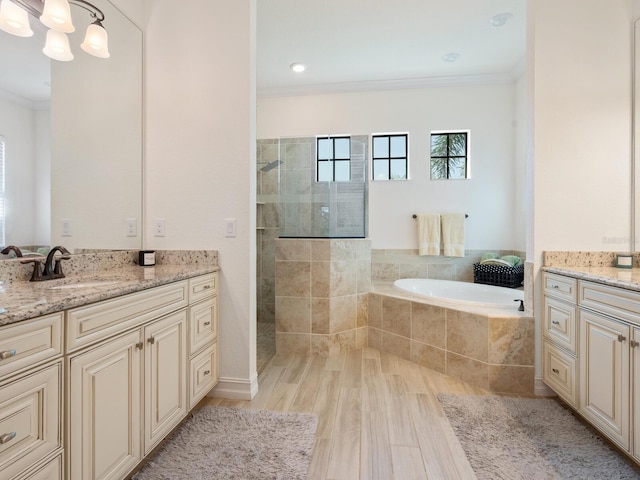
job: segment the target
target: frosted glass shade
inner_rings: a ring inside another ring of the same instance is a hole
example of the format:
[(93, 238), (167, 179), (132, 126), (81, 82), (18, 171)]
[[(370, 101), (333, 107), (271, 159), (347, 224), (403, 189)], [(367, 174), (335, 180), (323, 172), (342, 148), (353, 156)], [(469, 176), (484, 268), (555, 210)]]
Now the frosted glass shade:
[(81, 47), (84, 51), (94, 56), (101, 58), (109, 58), (110, 55), (108, 49), (108, 36), (106, 31), (99, 23), (94, 23), (88, 26), (84, 40)]
[(15, 36), (24, 37), (31, 37), (34, 33), (30, 26), (27, 12), (23, 9), (9, 0), (2, 0), (0, 4), (0, 29)]
[(43, 12), (40, 17), (40, 21), (49, 28), (59, 32), (72, 33), (75, 29), (72, 23), (70, 11), (70, 6), (67, 0), (45, 0)]
[(73, 60), (74, 56), (71, 52), (68, 39), (67, 34), (51, 29), (47, 31), (45, 47), (43, 48), (43, 52), (50, 58), (61, 61), (68, 61)]

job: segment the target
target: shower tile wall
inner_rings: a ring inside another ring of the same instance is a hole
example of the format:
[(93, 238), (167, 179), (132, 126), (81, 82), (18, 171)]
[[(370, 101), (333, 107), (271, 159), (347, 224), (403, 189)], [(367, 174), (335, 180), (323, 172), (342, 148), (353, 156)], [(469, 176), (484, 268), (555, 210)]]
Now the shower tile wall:
[[(404, 249), (393, 250), (375, 249), (372, 252), (372, 281), (377, 282), (390, 282), (403, 278), (424, 278), (470, 282), (474, 282), (473, 264), (479, 262), (482, 256), (486, 251), (467, 250), (463, 258), (439, 256), (418, 256), (418, 250)], [(525, 252), (508, 250), (496, 251), (499, 255), (516, 255), (525, 260)]]
[(279, 184), (279, 168), (264, 168), (268, 165), (279, 160), (279, 149), (278, 140), (257, 140), (257, 221), (257, 312), (258, 322), (275, 323), (275, 240), (278, 236), (280, 223), (279, 218), (278, 194)]
[(278, 353), (292, 353), (329, 355), (366, 346), (367, 330), (368, 293), (371, 288), (371, 272), (370, 241), (366, 239), (276, 239), (276, 345)]

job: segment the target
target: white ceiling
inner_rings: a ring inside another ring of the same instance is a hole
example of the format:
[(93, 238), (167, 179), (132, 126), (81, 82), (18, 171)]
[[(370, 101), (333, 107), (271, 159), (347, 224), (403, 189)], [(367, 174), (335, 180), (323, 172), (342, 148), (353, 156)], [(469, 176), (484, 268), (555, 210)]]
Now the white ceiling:
[[(516, 75), (524, 64), (526, 44), (526, 0), (257, 0), (257, 81), (258, 95), (283, 95), (412, 86), (505, 78)], [(0, 30), (0, 91), (7, 91), (34, 102), (46, 101), (49, 95), (49, 60), (41, 51), (44, 41), (44, 28), (34, 19), (31, 23), (36, 35), (30, 38), (17, 38)], [(489, 23), (492, 16), (506, 12), (513, 13), (513, 18), (502, 27), (494, 27)], [(288, 67), (293, 61), (307, 64), (307, 71), (297, 75)], [(459, 53), (459, 60), (446, 63), (441, 57), (450, 52)]]
[[(258, 95), (281, 95), (330, 91), (345, 91), (369, 88), (413, 86), (422, 84), (445, 83), (491, 77), (506, 77), (518, 74), (525, 62), (526, 40), (526, 0), (263, 0), (258, 0), (257, 23), (257, 75)], [(493, 15), (511, 12), (514, 17), (502, 27), (494, 27), (489, 23)], [(307, 64), (307, 71), (297, 75), (288, 67), (293, 61)], [(441, 57), (450, 52), (459, 53), (459, 60), (447, 63)]]

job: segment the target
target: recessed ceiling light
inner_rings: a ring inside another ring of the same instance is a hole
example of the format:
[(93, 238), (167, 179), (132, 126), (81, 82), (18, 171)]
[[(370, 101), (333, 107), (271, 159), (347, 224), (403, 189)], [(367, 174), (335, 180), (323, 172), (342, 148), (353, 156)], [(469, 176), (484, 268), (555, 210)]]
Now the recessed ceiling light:
[(495, 15), (489, 19), (489, 23), (493, 26), (496, 27), (500, 27), (504, 25), (510, 20), (513, 18), (513, 14), (509, 12), (504, 12)]
[(299, 73), (304, 72), (306, 69), (306, 65), (303, 64), (298, 62), (295, 62), (291, 64), (290, 67), (294, 72)]
[(460, 56), (460, 54), (456, 52), (451, 52), (442, 56), (442, 60), (444, 60), (446, 62), (454, 62), (458, 60)]

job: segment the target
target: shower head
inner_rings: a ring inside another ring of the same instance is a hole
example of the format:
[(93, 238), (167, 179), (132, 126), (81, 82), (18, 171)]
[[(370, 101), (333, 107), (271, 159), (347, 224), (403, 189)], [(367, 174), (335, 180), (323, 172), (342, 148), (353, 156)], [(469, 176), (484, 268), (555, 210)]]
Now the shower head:
[[(267, 172), (275, 168), (281, 164), (283, 162), (280, 160), (276, 160), (265, 164), (260, 170), (262, 172)], [(261, 163), (257, 164), (260, 165)]]

